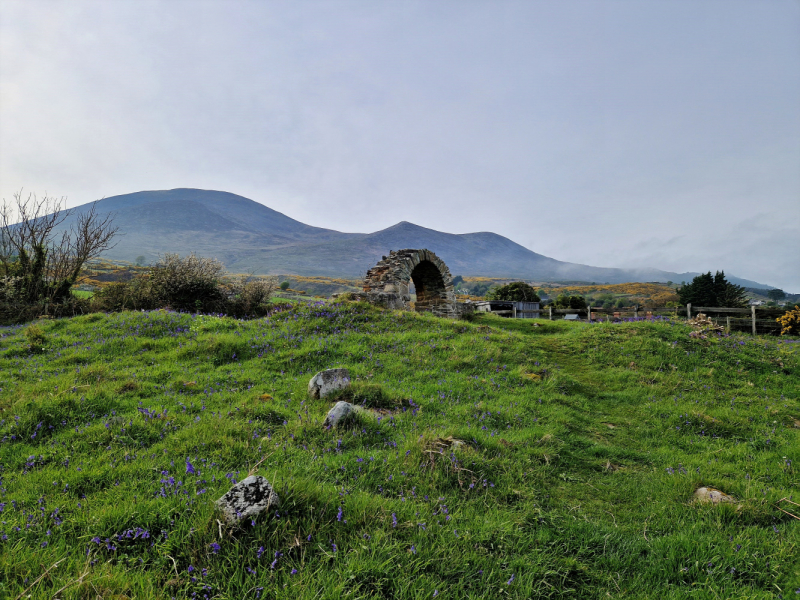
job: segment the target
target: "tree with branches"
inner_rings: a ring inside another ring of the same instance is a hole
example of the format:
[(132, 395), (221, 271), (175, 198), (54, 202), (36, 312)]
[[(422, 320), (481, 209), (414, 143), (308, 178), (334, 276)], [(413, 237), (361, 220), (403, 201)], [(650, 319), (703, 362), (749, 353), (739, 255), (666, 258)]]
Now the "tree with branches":
[(745, 288), (727, 281), (725, 277), (724, 271), (717, 271), (713, 277), (710, 272), (696, 276), (689, 284), (684, 283), (677, 291), (680, 303), (684, 305), (691, 302), (694, 306), (717, 307), (729, 307), (733, 308), (746, 306), (747, 300), (747, 294)]
[(119, 229), (113, 223), (113, 215), (98, 213), (94, 203), (88, 211), (81, 213), (66, 226), (62, 227), (74, 211), (64, 208), (64, 200), (46, 196), (40, 199), (31, 193), (25, 199), (21, 192), (14, 194), (14, 202), (9, 203), (4, 200), (0, 212), (0, 271), (6, 300), (12, 296), (17, 304), (29, 307), (38, 305), (61, 304), (71, 299), (71, 288), (80, 280), (84, 264), (113, 247), (112, 240)]

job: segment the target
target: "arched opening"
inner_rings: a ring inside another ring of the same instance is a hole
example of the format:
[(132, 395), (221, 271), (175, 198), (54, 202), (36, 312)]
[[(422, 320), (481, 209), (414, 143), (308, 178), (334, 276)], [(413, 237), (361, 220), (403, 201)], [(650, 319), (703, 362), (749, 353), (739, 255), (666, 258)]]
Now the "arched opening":
[(448, 315), (458, 311), (452, 283), (452, 277), (445, 263), (432, 252), (426, 249), (404, 249), (392, 251), (368, 271), (364, 280), (363, 289), (373, 303), (395, 309), (409, 309), (411, 287), (415, 288), (416, 295), (415, 310), (420, 311), (430, 311), (440, 315)]
[(426, 260), (420, 262), (412, 271), (410, 276), (416, 290), (416, 296), (415, 309), (418, 310), (427, 308), (447, 300), (447, 289), (441, 272), (435, 264)]

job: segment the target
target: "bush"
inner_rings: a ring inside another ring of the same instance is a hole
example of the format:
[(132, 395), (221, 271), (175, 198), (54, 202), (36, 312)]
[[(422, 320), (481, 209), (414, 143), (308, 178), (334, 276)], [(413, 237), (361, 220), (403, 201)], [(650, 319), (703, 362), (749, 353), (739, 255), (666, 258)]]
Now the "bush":
[(0, 282), (0, 324), (9, 324), (26, 322), (44, 315), (54, 317), (74, 316), (90, 312), (90, 306), (88, 300), (71, 295), (60, 301), (54, 302), (47, 298), (41, 298), (34, 300), (26, 299), (25, 294), (20, 289), (18, 278), (12, 277), (1, 277)]
[(800, 335), (800, 306), (795, 305), (793, 309), (789, 310), (783, 315), (775, 320), (781, 325), (781, 335)]
[(127, 281), (114, 282), (105, 286), (96, 292), (92, 298), (91, 304), (93, 309), (108, 312), (114, 312), (124, 310), (149, 310), (158, 308), (157, 301), (154, 296), (151, 282), (148, 276), (139, 276)]
[(39, 352), (43, 351), (45, 346), (48, 342), (47, 336), (41, 328), (36, 325), (30, 325), (25, 330), (25, 335), (29, 344), (29, 348), (31, 352)]
[(517, 281), (494, 289), (485, 296), (489, 300), (518, 301), (539, 302), (540, 298), (533, 287), (523, 282)]
[(224, 283), (228, 296), (225, 313), (237, 316), (252, 316), (264, 314), (269, 310), (268, 300), (278, 286), (277, 281), (274, 277), (255, 279), (250, 276), (242, 276), (229, 279)]
[(558, 308), (583, 309), (587, 308), (586, 300), (580, 296), (568, 296), (564, 294), (558, 296), (554, 302), (554, 306)]
[(290, 282), (288, 281), (282, 281), (280, 285), (280, 289), (285, 291), (285, 290), (289, 289), (290, 285)]
[(486, 295), (488, 296), (487, 292), (491, 293), (490, 291), (494, 284), (488, 282), (484, 283), (477, 282), (473, 283), (468, 282), (464, 282), (461, 287), (461, 291), (477, 297), (480, 297)]
[(149, 273), (152, 296), (158, 305), (181, 311), (196, 311), (210, 312), (222, 310), (227, 301), (221, 285), (224, 273), (224, 265), (216, 259), (197, 256), (193, 253), (185, 257), (181, 257), (177, 254), (167, 254), (151, 267)]

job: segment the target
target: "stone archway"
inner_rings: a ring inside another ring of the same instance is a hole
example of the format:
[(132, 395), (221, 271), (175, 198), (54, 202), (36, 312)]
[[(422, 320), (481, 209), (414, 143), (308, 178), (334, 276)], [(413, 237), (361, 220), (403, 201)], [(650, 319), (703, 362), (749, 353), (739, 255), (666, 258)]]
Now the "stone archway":
[(431, 311), (437, 313), (451, 313), (456, 302), (451, 274), (445, 263), (432, 252), (426, 249), (404, 249), (391, 252), (367, 272), (364, 282), (364, 293), (387, 295), (387, 304), (407, 304), (410, 300), (409, 286), (412, 281), (416, 289), (415, 311)]

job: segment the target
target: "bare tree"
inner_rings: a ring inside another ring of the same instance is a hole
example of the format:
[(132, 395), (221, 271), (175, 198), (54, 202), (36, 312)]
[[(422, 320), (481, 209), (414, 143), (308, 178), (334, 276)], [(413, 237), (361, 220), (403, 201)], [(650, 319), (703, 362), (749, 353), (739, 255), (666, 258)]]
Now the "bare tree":
[(112, 239), (119, 228), (113, 225), (113, 216), (109, 214), (98, 214), (95, 202), (89, 211), (82, 213), (65, 229), (59, 227), (73, 214), (73, 210), (63, 209), (64, 198), (58, 199), (46, 196), (41, 199), (30, 193), (25, 200), (20, 192), (14, 195), (14, 202), (10, 204), (4, 200), (0, 212), (0, 276), (14, 279), (20, 300), (29, 303), (43, 302), (56, 303), (61, 302), (69, 297), (71, 287), (79, 280), (84, 264), (112, 247)]

